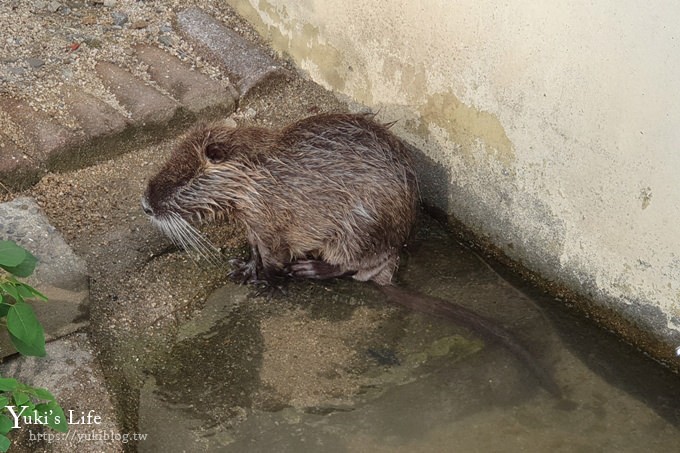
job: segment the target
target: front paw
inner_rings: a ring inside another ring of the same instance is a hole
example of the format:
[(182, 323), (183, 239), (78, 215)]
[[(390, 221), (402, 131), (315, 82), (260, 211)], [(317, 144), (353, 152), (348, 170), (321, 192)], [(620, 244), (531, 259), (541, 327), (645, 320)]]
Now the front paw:
[(259, 282), (257, 264), (254, 260), (245, 261), (238, 258), (229, 259), (229, 263), (234, 269), (227, 274), (230, 279), (235, 282), (241, 284), (255, 284)]

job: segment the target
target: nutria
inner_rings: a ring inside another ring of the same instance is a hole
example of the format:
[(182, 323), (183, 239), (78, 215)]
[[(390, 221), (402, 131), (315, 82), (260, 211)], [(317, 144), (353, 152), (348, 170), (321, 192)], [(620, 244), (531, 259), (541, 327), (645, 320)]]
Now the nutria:
[(559, 396), (559, 389), (551, 377), (511, 334), (491, 321), (459, 305), (401, 289), (391, 283), (399, 262), (399, 254), (414, 226), (419, 202), (417, 181), (408, 149), (389, 129), (389, 125), (377, 123), (372, 114), (323, 114), (304, 119), (280, 130), (251, 127), (231, 128), (214, 124), (197, 127), (180, 144), (160, 172), (150, 180), (142, 201), (143, 208), (155, 224), (179, 245), (196, 249), (204, 255), (211, 255), (211, 246), (190, 224), (232, 218), (244, 224), (251, 249), (250, 261), (231, 260), (238, 266), (231, 276), (245, 282), (266, 284), (281, 276), (300, 278), (323, 279), (345, 276), (378, 284), (390, 301), (415, 310), (461, 322), (489, 339), (499, 341), (530, 367), (544, 388)]

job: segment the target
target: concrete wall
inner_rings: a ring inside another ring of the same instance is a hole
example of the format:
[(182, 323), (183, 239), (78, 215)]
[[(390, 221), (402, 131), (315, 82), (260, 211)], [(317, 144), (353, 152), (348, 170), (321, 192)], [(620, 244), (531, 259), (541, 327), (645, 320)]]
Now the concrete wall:
[(369, 3), (364, 0), (227, 0), (281, 52), (290, 55), (316, 82), (380, 111), (382, 120), (399, 120), (395, 130), (445, 168), (444, 190), (426, 190), (426, 195), (478, 233), (487, 236), (515, 260), (635, 320), (645, 329), (666, 340), (668, 356), (680, 340), (680, 108), (680, 9), (674, 1), (660, 1), (648, 5), (637, 1), (615, 0), (558, 2), (469, 0), (428, 1), (390, 0)]

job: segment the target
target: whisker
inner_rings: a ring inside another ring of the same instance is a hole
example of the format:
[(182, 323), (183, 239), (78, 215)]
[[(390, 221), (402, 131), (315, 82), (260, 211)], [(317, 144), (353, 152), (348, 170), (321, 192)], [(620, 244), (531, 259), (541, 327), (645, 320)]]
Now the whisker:
[[(199, 257), (215, 265), (220, 262), (220, 256), (219, 251), (203, 234), (190, 224), (177, 213), (172, 213), (164, 216), (152, 218), (152, 223), (157, 227), (178, 247), (188, 251), (193, 251), (197, 253)], [(192, 253), (190, 255), (194, 260)]]
[(187, 222), (177, 215), (174, 215), (172, 220), (176, 231), (176, 234), (181, 237), (187, 248), (196, 251), (200, 257), (214, 264), (217, 260), (215, 259), (218, 252), (216, 248), (199, 232)]
[(215, 246), (211, 243), (197, 230), (187, 222), (183, 221), (182, 224), (182, 231), (185, 235), (187, 241), (193, 249), (197, 251), (202, 257), (213, 264), (217, 264), (219, 252)]

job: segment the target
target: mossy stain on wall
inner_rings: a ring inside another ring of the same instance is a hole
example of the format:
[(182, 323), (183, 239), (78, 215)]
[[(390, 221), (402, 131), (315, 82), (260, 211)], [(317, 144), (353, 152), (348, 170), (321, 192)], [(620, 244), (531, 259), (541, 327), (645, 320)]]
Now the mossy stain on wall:
[[(471, 157), (476, 149), (483, 149), (489, 157), (497, 160), (506, 168), (511, 167), (515, 159), (514, 148), (499, 120), (491, 113), (475, 109), (462, 102), (450, 91), (431, 93), (428, 88), (427, 72), (424, 68), (405, 63), (395, 56), (385, 55), (375, 69), (397, 89), (402, 92), (406, 104), (416, 106), (420, 120), (417, 129), (411, 131), (426, 139), (433, 131), (427, 126), (433, 124), (445, 131), (448, 140), (460, 146), (465, 155)], [(231, 4), (263, 34), (277, 51), (287, 54), (303, 68), (309, 70), (314, 78), (331, 90), (347, 94), (357, 101), (366, 105), (374, 105), (371, 79), (366, 67), (351, 67), (342, 52), (325, 41), (323, 30), (316, 26), (293, 19), (284, 5), (276, 6), (265, 0), (256, 1), (256, 9), (248, 0), (231, 0)], [(353, 65), (370, 65), (370, 62), (352, 62)]]
[(264, 0), (260, 0), (257, 4), (257, 10), (247, 1), (238, 1), (230, 2), (261, 34), (269, 39), (271, 46), (279, 52), (286, 53), (295, 61), (304, 66), (312, 66), (331, 90), (344, 91), (348, 68), (340, 51), (327, 43), (323, 43), (320, 37), (321, 33), (318, 27), (290, 19), (285, 6), (278, 8)]
[(510, 167), (515, 159), (514, 148), (498, 118), (488, 112), (478, 110), (463, 103), (452, 92), (443, 92), (430, 95), (419, 109), (424, 124), (434, 124), (445, 131), (451, 141), (460, 145), (464, 152), (471, 153), (481, 143), (486, 151), (506, 167)]

